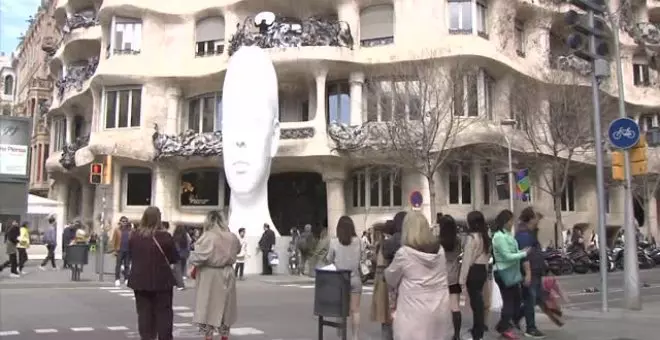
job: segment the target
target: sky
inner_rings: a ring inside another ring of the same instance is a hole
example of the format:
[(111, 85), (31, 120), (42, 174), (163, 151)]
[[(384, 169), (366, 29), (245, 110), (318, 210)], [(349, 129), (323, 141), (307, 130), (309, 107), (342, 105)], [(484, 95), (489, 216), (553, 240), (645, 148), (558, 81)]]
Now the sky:
[(34, 15), (42, 0), (0, 0), (0, 51), (4, 52), (8, 54), (14, 51), (18, 43), (18, 38), (27, 28), (29, 24), (26, 20), (28, 19), (30, 15)]

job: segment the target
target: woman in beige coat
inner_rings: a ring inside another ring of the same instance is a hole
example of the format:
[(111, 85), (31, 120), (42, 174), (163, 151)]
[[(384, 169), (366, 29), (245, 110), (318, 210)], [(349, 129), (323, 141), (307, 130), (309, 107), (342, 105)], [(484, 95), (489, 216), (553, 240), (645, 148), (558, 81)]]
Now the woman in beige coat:
[(420, 212), (408, 212), (403, 220), (402, 237), (402, 246), (396, 253), (392, 262), (384, 272), (387, 283), (393, 288), (398, 288), (398, 296), (396, 306), (396, 310), (393, 315), (393, 331), (395, 340), (445, 340), (448, 334), (449, 304), (449, 294), (447, 280), (446, 262), (444, 252), (440, 246), (438, 238), (434, 236), (426, 218)]
[(190, 253), (189, 261), (193, 268), (190, 276), (196, 279), (196, 301), (193, 322), (198, 325), (206, 340), (212, 340), (214, 332), (218, 332), (223, 340), (228, 339), (231, 325), (236, 322), (237, 316), (236, 278), (234, 273), (233, 266), (241, 247), (239, 239), (228, 228), (224, 215), (217, 211), (212, 211), (207, 215), (202, 236), (196, 241), (194, 251)]

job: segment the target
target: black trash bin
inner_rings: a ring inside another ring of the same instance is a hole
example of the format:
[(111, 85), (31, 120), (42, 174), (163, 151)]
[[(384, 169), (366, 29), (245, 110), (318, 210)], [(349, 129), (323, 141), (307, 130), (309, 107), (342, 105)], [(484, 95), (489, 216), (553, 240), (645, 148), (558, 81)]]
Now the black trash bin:
[(72, 275), (71, 277), (72, 281), (80, 281), (80, 277), (82, 270), (83, 266), (88, 264), (89, 256), (89, 244), (75, 244), (68, 246), (66, 254), (66, 259), (67, 263), (71, 266)]
[[(316, 269), (315, 274), (314, 315), (318, 316), (318, 339), (323, 340), (323, 327), (328, 326), (339, 329), (343, 340), (347, 340), (347, 319), (350, 313), (350, 299), (351, 287), (350, 283), (351, 275), (351, 271), (347, 270), (328, 270)], [(323, 318), (338, 318), (339, 322), (327, 321)]]

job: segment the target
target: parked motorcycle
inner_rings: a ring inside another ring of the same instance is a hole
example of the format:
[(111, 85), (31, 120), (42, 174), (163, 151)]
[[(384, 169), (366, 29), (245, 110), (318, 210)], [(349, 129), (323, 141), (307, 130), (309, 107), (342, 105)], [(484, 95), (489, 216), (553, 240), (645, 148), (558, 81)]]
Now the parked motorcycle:
[(571, 262), (573, 266), (573, 272), (581, 274), (586, 274), (593, 266), (592, 262), (587, 253), (587, 252), (582, 249), (569, 249), (567, 253), (567, 257)]
[(375, 274), (374, 270), (375, 266), (374, 251), (370, 248), (365, 249), (360, 262), (361, 270), (361, 279), (362, 283), (366, 283), (369, 280), (373, 279)]
[[(649, 269), (655, 267), (656, 263), (654, 259), (649, 256), (646, 251), (642, 247), (638, 247), (637, 251), (638, 265), (640, 269)], [(623, 270), (625, 261), (624, 258), (624, 250), (623, 246), (620, 242), (613, 250), (613, 257), (615, 261), (617, 269)]]
[(648, 256), (653, 260), (656, 265), (660, 265), (660, 248), (655, 245), (655, 244), (647, 242), (645, 242), (639, 245), (645, 250), (645, 251)]
[(548, 271), (557, 276), (562, 275), (569, 275), (573, 273), (573, 265), (569, 259), (564, 256), (560, 250), (554, 249), (549, 248), (544, 251), (543, 255), (546, 262), (547, 267)]
[(301, 267), (300, 269), (301, 256), (298, 245), (300, 238), (300, 234), (299, 230), (294, 228), (291, 232), (292, 232), (292, 237), (287, 249), (288, 257), (288, 270), (290, 275), (298, 275), (302, 274)]
[[(588, 251), (588, 256), (591, 262), (591, 269), (594, 273), (600, 271), (600, 253), (599, 249), (594, 247)], [(616, 266), (610, 250), (609, 249), (606, 251), (607, 261), (607, 268), (608, 272), (612, 272), (616, 270)]]

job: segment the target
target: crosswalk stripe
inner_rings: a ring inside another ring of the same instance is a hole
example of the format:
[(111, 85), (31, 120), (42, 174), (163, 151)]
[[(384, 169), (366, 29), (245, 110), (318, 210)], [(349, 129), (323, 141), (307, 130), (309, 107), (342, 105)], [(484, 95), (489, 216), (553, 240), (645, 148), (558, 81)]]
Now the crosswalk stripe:
[(185, 306), (173, 306), (172, 309), (174, 311), (183, 311), (190, 310), (190, 308)]
[(121, 295), (119, 296), (126, 297), (132, 297), (135, 295), (132, 293), (123, 293), (118, 295)]
[(192, 312), (181, 312), (183, 313), (178, 313), (175, 315), (182, 317), (193, 317), (194, 315), (194, 313)]
[(34, 332), (38, 334), (52, 333), (56, 333), (59, 331), (56, 329), (35, 329)]
[(16, 335), (17, 335), (21, 334), (17, 331), (0, 331), (0, 337)]
[(307, 289), (311, 289), (316, 287), (313, 285), (300, 285), (299, 288)]
[(131, 290), (127, 290), (121, 289), (119, 290), (109, 290), (110, 293), (133, 293), (133, 291)]
[(252, 335), (257, 335), (264, 334), (264, 332), (260, 330), (250, 327), (243, 327), (241, 328), (231, 328), (230, 330), (230, 334), (235, 336)]
[(108, 326), (107, 329), (111, 331), (124, 331), (129, 330), (129, 328), (124, 326)]
[(173, 327), (190, 327), (193, 325), (190, 323), (173, 323)]
[(74, 328), (69, 328), (74, 332), (89, 332), (94, 331), (94, 328), (88, 327), (72, 327)]
[(118, 287), (110, 286), (102, 286), (104, 287), (99, 287), (99, 289), (104, 290), (116, 290), (117, 288)]

